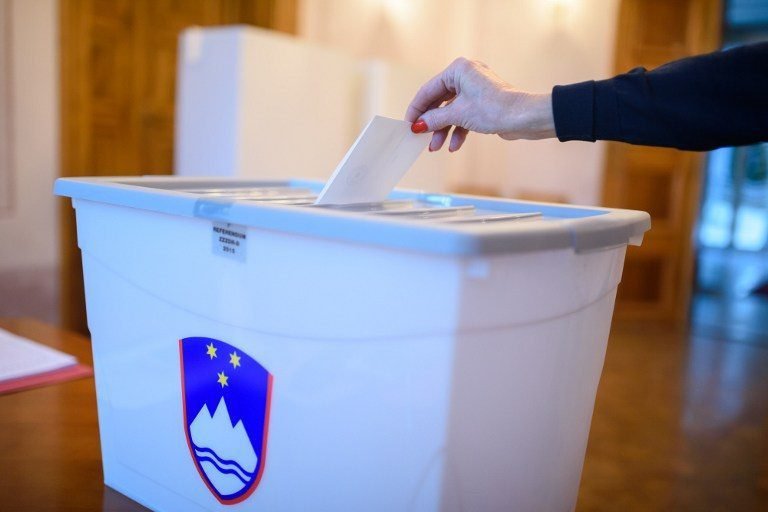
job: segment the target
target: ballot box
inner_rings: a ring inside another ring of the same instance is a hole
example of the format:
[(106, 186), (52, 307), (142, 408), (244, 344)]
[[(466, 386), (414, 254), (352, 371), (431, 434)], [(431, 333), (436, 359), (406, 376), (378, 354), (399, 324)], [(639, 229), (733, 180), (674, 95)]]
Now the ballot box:
[(296, 180), (262, 181), (159, 177), (59, 179), (55, 193), (73, 198), (84, 271), (88, 323), (92, 338), (105, 483), (152, 509), (170, 511), (220, 510), (285, 511), (565, 511), (575, 507), (593, 407), (627, 245), (639, 245), (650, 223), (647, 213), (396, 190), (382, 203), (316, 206), (313, 202), (323, 183)]

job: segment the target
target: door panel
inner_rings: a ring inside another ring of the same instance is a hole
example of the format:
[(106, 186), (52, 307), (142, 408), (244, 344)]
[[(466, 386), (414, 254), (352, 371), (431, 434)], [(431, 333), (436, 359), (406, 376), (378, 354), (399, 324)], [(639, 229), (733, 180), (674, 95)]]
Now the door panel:
[[(620, 319), (642, 319), (663, 321), (681, 325), (686, 321), (691, 290), (693, 253), (693, 229), (698, 210), (698, 202), (701, 183), (702, 154), (663, 148), (653, 148), (617, 143), (609, 143), (604, 178), (604, 203), (608, 206), (649, 211), (652, 218), (652, 230), (647, 234), (642, 249), (628, 251), (623, 280), (617, 297), (616, 316)], [(615, 72), (622, 73), (640, 65), (649, 69), (675, 59), (716, 50), (720, 41), (721, 4), (719, 0), (623, 0), (620, 11)]]

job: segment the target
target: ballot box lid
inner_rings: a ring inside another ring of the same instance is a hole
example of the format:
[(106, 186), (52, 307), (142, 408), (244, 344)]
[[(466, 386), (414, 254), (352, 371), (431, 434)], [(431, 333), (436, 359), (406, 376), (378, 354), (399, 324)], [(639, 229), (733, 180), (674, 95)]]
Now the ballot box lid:
[(314, 206), (314, 199), (323, 186), (323, 182), (302, 180), (261, 180), (241, 178), (200, 178), (154, 176), (150, 177), (103, 177), (61, 178), (56, 181), (54, 191), (57, 195), (162, 213), (294, 234), (436, 254), (463, 256), (536, 251), (571, 248), (579, 253), (624, 245), (640, 245), (645, 232), (650, 229), (650, 216), (646, 212), (596, 207), (587, 207), (442, 193), (430, 193), (395, 189), (384, 203), (371, 204)]

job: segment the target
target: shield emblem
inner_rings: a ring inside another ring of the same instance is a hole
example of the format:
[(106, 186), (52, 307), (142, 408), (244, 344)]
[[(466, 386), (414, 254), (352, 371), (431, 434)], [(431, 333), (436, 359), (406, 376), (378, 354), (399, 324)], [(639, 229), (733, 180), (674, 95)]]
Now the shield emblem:
[(244, 501), (256, 488), (264, 471), (272, 384), (272, 375), (254, 359), (239, 349), (223, 341), (202, 337), (190, 337), (179, 341), (185, 433), (191, 456), (203, 481), (220, 503), (229, 505)]

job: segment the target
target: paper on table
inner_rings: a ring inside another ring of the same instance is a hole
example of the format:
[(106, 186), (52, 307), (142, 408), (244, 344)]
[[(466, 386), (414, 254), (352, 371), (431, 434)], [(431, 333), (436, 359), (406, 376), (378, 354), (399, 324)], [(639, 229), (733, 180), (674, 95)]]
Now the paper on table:
[(431, 133), (415, 134), (411, 132), (411, 123), (379, 116), (375, 116), (364, 129), (338, 166), (317, 199), (316, 204), (341, 204), (375, 202), (383, 201), (402, 178), (429, 143)]
[(77, 363), (77, 359), (73, 356), (56, 350), (41, 344), (33, 342), (0, 329), (0, 381), (19, 378), (31, 375), (60, 369)]

